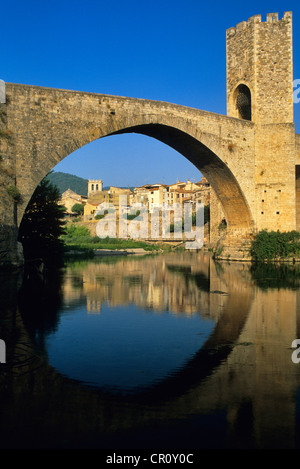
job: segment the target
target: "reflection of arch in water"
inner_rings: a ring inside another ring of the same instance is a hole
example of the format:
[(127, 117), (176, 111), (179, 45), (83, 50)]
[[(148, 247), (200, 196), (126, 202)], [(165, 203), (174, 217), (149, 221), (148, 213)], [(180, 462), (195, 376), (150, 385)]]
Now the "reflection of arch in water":
[(192, 359), (176, 372), (169, 377), (144, 391), (137, 392), (128, 396), (118, 395), (121, 400), (132, 401), (140, 403), (157, 404), (175, 399), (186, 393), (191, 389), (202, 384), (226, 359), (233, 349), (244, 326), (249, 312), (252, 301), (252, 296), (248, 293), (241, 293), (229, 294), (227, 303), (223, 313), (216, 325), (210, 337)]
[[(249, 293), (229, 293), (227, 296), (227, 302), (224, 308), (223, 313), (219, 319), (210, 337), (198, 352), (180, 369), (174, 372), (167, 378), (162, 381), (158, 382), (146, 389), (137, 389), (130, 392), (128, 394), (116, 391), (111, 392), (104, 388), (97, 387), (93, 388), (86, 386), (86, 387), (100, 396), (114, 397), (122, 402), (131, 401), (143, 403), (156, 403), (156, 404), (175, 399), (186, 392), (190, 389), (202, 383), (224, 361), (233, 348), (246, 320), (251, 301)], [(210, 295), (218, 295), (223, 292), (210, 291), (210, 280), (208, 276), (203, 273), (192, 274), (187, 267), (176, 265), (167, 265), (169, 270), (178, 272), (180, 274), (193, 280), (201, 290), (206, 292)], [(70, 379), (71, 382), (75, 381)]]
[[(19, 313), (14, 316), (18, 330), (14, 337), (19, 337), (19, 341), (14, 348), (14, 362), (7, 365), (7, 371), (10, 378), (11, 393), (22, 392), (22, 400), (9, 400), (5, 414), (9, 420), (9, 428), (14, 428), (11, 438), (14, 445), (18, 447), (18, 438), (24, 448), (24, 438), (16, 435), (15, 429), (28, 418), (28, 433), (32, 432), (35, 439), (41, 437), (44, 446), (50, 445), (47, 433), (55, 431), (54, 445), (60, 446), (61, 438), (67, 438), (71, 429), (71, 439), (72, 443), (76, 432), (76, 447), (83, 447), (90, 444), (91, 431), (95, 435), (106, 435), (109, 440), (117, 432), (127, 431), (150, 423), (158, 419), (171, 420), (188, 416), (198, 411), (199, 406), (209, 412), (217, 408), (219, 384), (217, 371), (221, 372), (228, 356), (234, 348), (248, 315), (252, 299), (252, 291), (231, 291), (228, 287), (227, 303), (219, 320), (211, 336), (199, 352), (180, 370), (168, 379), (146, 392), (130, 396), (109, 394), (100, 389), (93, 389), (60, 375), (42, 358), (35, 354)], [(45, 410), (46, 400), (49, 419), (40, 420), (40, 416)], [(30, 412), (24, 413), (24, 402), (30, 403)], [(101, 438), (97, 436), (96, 447), (104, 447)], [(211, 396), (211, 385), (216, 389), (216, 396)], [(212, 290), (209, 294), (213, 298), (219, 294)], [(5, 426), (5, 416), (2, 422)], [(213, 384), (216, 378), (218, 383)]]

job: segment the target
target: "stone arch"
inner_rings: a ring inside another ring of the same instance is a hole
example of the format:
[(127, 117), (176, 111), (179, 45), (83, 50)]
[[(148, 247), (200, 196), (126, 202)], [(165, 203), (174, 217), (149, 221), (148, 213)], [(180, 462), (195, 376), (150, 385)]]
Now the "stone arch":
[[(79, 139), (63, 146), (59, 161), (72, 154), (73, 152), (87, 144), (98, 139), (115, 135), (130, 133), (136, 133), (145, 135), (156, 139), (169, 146), (188, 159), (207, 179), (215, 192), (217, 197), (221, 203), (225, 213), (229, 228), (238, 229), (249, 229), (252, 225), (252, 219), (250, 209), (246, 199), (236, 178), (230, 169), (224, 162), (208, 145), (214, 146), (208, 139), (207, 146), (199, 140), (188, 133), (174, 126), (161, 123), (151, 123), (132, 125), (123, 127), (122, 122), (119, 130), (114, 130), (109, 126), (101, 132), (97, 129), (82, 135), (80, 141)], [(33, 181), (31, 196), (40, 180), (56, 165), (49, 160), (48, 166), (45, 173), (45, 166), (43, 166), (43, 174), (39, 176), (38, 182)]]
[(226, 214), (229, 227), (243, 229), (249, 229), (252, 224), (252, 218), (248, 204), (237, 180), (226, 164), (209, 148), (197, 139), (177, 128), (163, 124), (145, 124), (127, 128), (114, 132), (108, 135), (114, 135), (128, 133), (139, 133), (156, 139), (166, 144), (184, 156), (207, 178), (221, 203)]
[(249, 87), (244, 83), (240, 83), (236, 88), (233, 94), (234, 99), (235, 109), (237, 110), (238, 116), (238, 117), (242, 119), (251, 121), (252, 119), (252, 105), (251, 92)]

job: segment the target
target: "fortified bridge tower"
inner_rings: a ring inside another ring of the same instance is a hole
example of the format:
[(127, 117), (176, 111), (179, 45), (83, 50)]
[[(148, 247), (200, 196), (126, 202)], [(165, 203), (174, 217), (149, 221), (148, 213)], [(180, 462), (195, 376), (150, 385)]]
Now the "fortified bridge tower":
[[(288, 231), (300, 228), (300, 136), (295, 134), (293, 119), (293, 87), (292, 12), (286, 12), (280, 20), (277, 13), (268, 14), (265, 22), (257, 15), (227, 30), (226, 36), (227, 56), (227, 116), (163, 102), (33, 86), (0, 82), (0, 264), (19, 262), (22, 257), (17, 244), (18, 229), (25, 209), (37, 185), (52, 168), (68, 155), (92, 141), (107, 136), (130, 132), (143, 134), (157, 139), (173, 148), (190, 160), (208, 180), (213, 188), (211, 202), (211, 243), (222, 243), (224, 255), (243, 260), (248, 254), (247, 247), (253, 234), (262, 229)], [(227, 230), (221, 236), (217, 228), (223, 215), (227, 221)]]
[(293, 119), (293, 62), (292, 39), (292, 12), (286, 12), (280, 21), (277, 13), (267, 14), (266, 22), (261, 22), (261, 16), (257, 15), (227, 30), (227, 115), (254, 122), (254, 148), (255, 156), (254, 167), (250, 169), (254, 173), (255, 187), (255, 229), (278, 229), (286, 231), (299, 228), (299, 217), (296, 224), (295, 161), (295, 135)]

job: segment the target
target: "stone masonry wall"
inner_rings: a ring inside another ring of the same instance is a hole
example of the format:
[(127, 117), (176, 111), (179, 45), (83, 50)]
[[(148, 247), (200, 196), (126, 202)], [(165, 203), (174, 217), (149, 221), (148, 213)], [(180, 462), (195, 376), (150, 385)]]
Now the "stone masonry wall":
[(0, 106), (0, 173), (1, 177), (0, 192), (0, 265), (7, 265), (18, 264), (22, 258), (22, 252), (21, 247), (17, 242), (18, 231), (17, 226), (17, 203), (14, 199), (12, 190), (15, 186), (16, 175), (15, 156), (15, 143), (12, 130), (8, 125), (7, 118), (7, 106), (5, 94), (5, 87), (2, 81), (2, 90)]
[(293, 123), (293, 117), (293, 66), (292, 43), (292, 12), (286, 12), (281, 20), (278, 19), (278, 13), (267, 14), (267, 22), (261, 22), (261, 15), (256, 15), (250, 18), (248, 22), (244, 21), (227, 30), (227, 114), (234, 117), (238, 117), (235, 100), (234, 91), (240, 83), (246, 84), (251, 91), (252, 111), (252, 120), (256, 123)]

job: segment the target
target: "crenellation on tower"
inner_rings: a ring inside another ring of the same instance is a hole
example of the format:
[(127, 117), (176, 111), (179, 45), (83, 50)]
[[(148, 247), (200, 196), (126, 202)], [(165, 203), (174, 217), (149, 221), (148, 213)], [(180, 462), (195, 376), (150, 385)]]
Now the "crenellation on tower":
[(279, 17), (278, 19), (278, 13), (268, 13), (266, 16), (266, 21), (267, 23), (271, 22), (278, 21)]
[(247, 22), (245, 21), (241, 21), (243, 22), (238, 23), (235, 29), (238, 31), (244, 30), (247, 26)]
[(266, 21), (262, 21), (262, 17), (261, 14), (254, 15), (250, 17), (247, 21), (243, 21), (239, 23), (234, 27), (231, 27), (226, 30), (226, 34), (230, 36), (231, 36), (236, 33), (234, 32), (240, 31), (252, 26), (254, 24), (260, 24), (283, 22), (287, 22), (291, 20), (292, 18), (292, 12), (290, 11), (286, 11), (288, 12), (284, 12), (283, 16), (280, 20), (278, 12), (272, 13), (267, 13), (266, 16)]
[(248, 19), (248, 24), (257, 23), (261, 23), (261, 14), (256, 14), (258, 15), (254, 15)]

